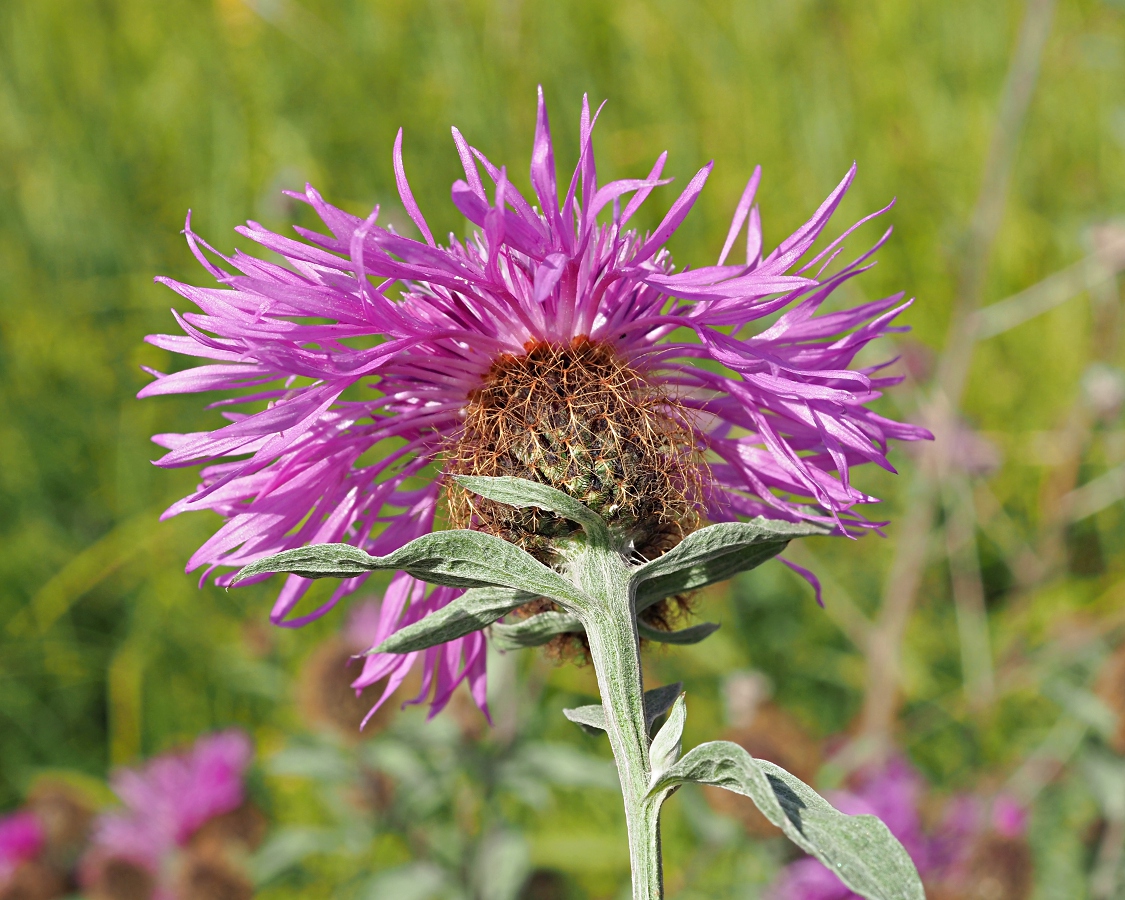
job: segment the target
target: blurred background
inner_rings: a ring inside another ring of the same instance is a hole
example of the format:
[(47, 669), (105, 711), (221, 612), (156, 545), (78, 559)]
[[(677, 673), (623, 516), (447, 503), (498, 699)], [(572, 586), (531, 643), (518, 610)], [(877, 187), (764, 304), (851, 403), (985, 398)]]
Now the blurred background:
[[(204, 283), (180, 232), (189, 208), (194, 228), (223, 252), (246, 245), (231, 229), (249, 218), (281, 231), (305, 214), (280, 193), (312, 182), (328, 200), (362, 216), (377, 202), (404, 228), (390, 157), (399, 126), (414, 193), (435, 231), (466, 231), (448, 196), (459, 170), (450, 125), (526, 185), (538, 83), (547, 97), (561, 170), (576, 163), (580, 98), (609, 99), (595, 136), (601, 179), (643, 176), (663, 149), (680, 185), (711, 158), (715, 175), (670, 247), (679, 265), (713, 263), (745, 179), (761, 163), (760, 202), (768, 247), (806, 219), (856, 159), (860, 172), (831, 233), (896, 197), (893, 236), (874, 271), (848, 286), (847, 303), (903, 290), (918, 300), (904, 319), (914, 330), (871, 357), (901, 355), (906, 382), (884, 399), (887, 414), (930, 425), (940, 441), (892, 455), (901, 475), (864, 471), (856, 481), (882, 498), (887, 538), (812, 539), (788, 555), (821, 576), (825, 610), (802, 581), (775, 562), (699, 599), (699, 614), (724, 626), (702, 646), (649, 650), (650, 683), (685, 682), (691, 709), (686, 744), (727, 735), (826, 789), (860, 790), (853, 777), (874, 759), (897, 759), (914, 773), (910, 805), (926, 834), (948, 834), (957, 803), (1015, 804), (1018, 825), (976, 825), (949, 896), (993, 900), (1125, 897), (1125, 650), (1125, 440), (1120, 269), (1125, 268), (1125, 4), (1118, 0), (868, 0), (703, 0), (467, 0), (5, 0), (0, 18), (0, 811), (21, 808), (50, 780), (73, 787), (91, 810), (113, 802), (106, 775), (232, 725), (246, 731), (256, 747), (247, 790), (269, 826), (237, 864), (257, 897), (613, 898), (629, 879), (624, 831), (607, 742), (583, 734), (560, 713), (597, 695), (591, 671), (524, 652), (490, 660), (495, 728), (464, 702), (427, 724), (418, 708), (379, 717), (359, 742), (338, 665), (362, 616), (353, 609), (294, 632), (268, 626), (273, 584), (226, 593), (183, 573), (187, 558), (217, 524), (204, 513), (157, 523), (158, 513), (195, 486), (195, 472), (155, 470), (151, 433), (215, 427), (196, 397), (135, 400), (147, 364), (164, 371), (184, 365), (141, 339), (173, 328), (173, 293), (153, 283), (155, 274)], [(669, 897), (762, 897), (794, 853), (736, 803), (687, 788), (666, 806), (664, 837)], [(667, 187), (647, 204), (650, 228), (676, 195)]]

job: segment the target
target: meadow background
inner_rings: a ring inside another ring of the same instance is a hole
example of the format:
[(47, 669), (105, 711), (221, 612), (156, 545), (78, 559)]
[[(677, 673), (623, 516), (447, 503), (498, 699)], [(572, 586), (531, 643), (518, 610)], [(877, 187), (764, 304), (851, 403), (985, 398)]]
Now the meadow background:
[[(775, 562), (700, 600), (701, 615), (724, 625), (705, 645), (650, 654), (653, 683), (683, 679), (690, 697), (689, 745), (735, 728), (739, 697), (755, 689), (803, 742), (831, 761), (818, 776), (825, 787), (842, 778), (836, 751), (890, 739), (923, 774), (934, 796), (1005, 789), (1030, 807), (1036, 898), (1124, 897), (1125, 768), (1117, 721), (1125, 709), (1125, 671), (1112, 658), (1125, 627), (1125, 453), (1119, 269), (1125, 266), (1125, 4), (1118, 0), (870, 0), (864, 4), (818, 0), (555, 0), (415, 0), (5, 0), (0, 22), (0, 810), (15, 808), (44, 771), (97, 785), (110, 772), (229, 724), (244, 727), (257, 742), (254, 796), (270, 817), (271, 838), (249, 863), (263, 897), (619, 897), (629, 866), (606, 743), (579, 733), (559, 712), (594, 695), (592, 673), (526, 654), (496, 658), (492, 686), (498, 723), (491, 731), (463, 708), (424, 726), (420, 710), (406, 711), (362, 743), (326, 733), (308, 713), (309, 658), (344, 625), (341, 614), (294, 633), (267, 625), (272, 584), (226, 593), (183, 573), (188, 556), (216, 525), (205, 513), (157, 523), (159, 512), (194, 486), (195, 472), (156, 470), (151, 433), (214, 427), (198, 397), (135, 400), (147, 364), (166, 372), (184, 365), (141, 339), (175, 327), (168, 307), (181, 302), (153, 276), (204, 282), (180, 232), (188, 209), (195, 229), (223, 252), (246, 245), (231, 229), (250, 218), (279, 231), (308, 215), (280, 194), (310, 181), (332, 202), (363, 215), (377, 202), (407, 229), (394, 186), (390, 148), (400, 125), (412, 188), (435, 232), (465, 232), (448, 196), (459, 170), (451, 124), (525, 185), (539, 83), (544, 88), (563, 171), (575, 164), (580, 98), (609, 99), (595, 136), (601, 178), (642, 176), (662, 149), (680, 185), (711, 158), (715, 175), (671, 246), (679, 264), (710, 265), (753, 165), (765, 169), (759, 196), (767, 246), (801, 223), (856, 160), (860, 170), (833, 232), (896, 197), (894, 237), (845, 299), (853, 303), (903, 289), (918, 300), (904, 318), (914, 331), (878, 349), (910, 377), (885, 400), (887, 412), (931, 425), (941, 438), (931, 449), (893, 454), (900, 477), (865, 471), (857, 480), (886, 500), (887, 538), (810, 541), (792, 557), (823, 576), (825, 611), (801, 581)], [(667, 806), (665, 839), (670, 897), (757, 897), (788, 853), (774, 841), (757, 841), (705, 795), (686, 789)], [(354, 799), (374, 771), (387, 786), (379, 800)], [(648, 204), (649, 228), (676, 195), (667, 187)], [(878, 236), (870, 224), (848, 246)]]

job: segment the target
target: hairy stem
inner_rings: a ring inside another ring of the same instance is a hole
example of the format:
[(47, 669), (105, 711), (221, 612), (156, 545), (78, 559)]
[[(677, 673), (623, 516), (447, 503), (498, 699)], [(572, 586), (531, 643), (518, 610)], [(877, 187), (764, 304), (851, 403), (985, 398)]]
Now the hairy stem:
[(582, 618), (605, 712), (606, 726), (619, 776), (626, 812), (634, 900), (659, 900), (663, 894), (658, 802), (647, 798), (651, 773), (649, 758), (649, 738), (645, 715), (641, 666), (633, 599), (627, 586), (628, 570), (614, 554), (590, 551), (585, 556), (577, 572), (585, 590), (598, 601), (597, 607), (583, 611)]

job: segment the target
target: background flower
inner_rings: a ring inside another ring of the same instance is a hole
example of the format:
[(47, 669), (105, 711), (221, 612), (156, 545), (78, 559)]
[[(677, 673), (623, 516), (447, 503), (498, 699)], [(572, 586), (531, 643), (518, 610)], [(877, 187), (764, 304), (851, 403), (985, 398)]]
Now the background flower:
[(0, 886), (8, 881), (21, 863), (34, 859), (44, 847), (45, 837), (41, 823), (31, 812), (17, 812), (0, 819)]
[[(125, 806), (99, 815), (84, 865), (84, 881), (95, 896), (114, 897), (121, 888), (114, 885), (134, 885), (128, 889), (158, 899), (175, 895), (180, 900), (183, 892), (172, 887), (184, 867), (194, 872), (198, 859), (186, 849), (204, 826), (241, 809), (247, 801), (244, 780), (254, 749), (246, 733), (234, 729), (200, 737), (188, 751), (158, 756), (139, 769), (122, 769), (111, 779), (111, 786)], [(223, 834), (233, 843), (256, 844), (260, 837), (255, 826), (249, 830), (226, 829)], [(225, 871), (226, 863), (216, 863)]]

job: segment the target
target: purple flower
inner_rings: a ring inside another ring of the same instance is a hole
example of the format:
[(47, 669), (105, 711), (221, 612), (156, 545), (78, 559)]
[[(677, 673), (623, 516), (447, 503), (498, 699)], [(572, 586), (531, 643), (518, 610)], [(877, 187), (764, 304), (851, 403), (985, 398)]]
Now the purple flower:
[(92, 859), (124, 859), (156, 875), (161, 872), (165, 861), (178, 847), (183, 847), (205, 822), (241, 807), (245, 797), (243, 777), (254, 753), (250, 739), (241, 731), (229, 730), (199, 738), (189, 752), (167, 754), (154, 759), (141, 769), (124, 769), (114, 776), (110, 783), (125, 808), (103, 814), (97, 821), (91, 851)]
[[(714, 522), (759, 515), (830, 523), (840, 534), (875, 527), (858, 510), (874, 498), (851, 484), (851, 467), (870, 462), (893, 472), (886, 455), (888, 440), (928, 438), (928, 431), (881, 417), (869, 407), (896, 378), (879, 374), (884, 367), (853, 368), (854, 355), (873, 339), (899, 329), (890, 324), (906, 306), (901, 294), (818, 315), (834, 289), (865, 270), (889, 233), (857, 258), (834, 267), (854, 226), (807, 258), (854, 178), (855, 166), (809, 220), (771, 252), (765, 254), (755, 195), (761, 172), (756, 168), (739, 201), (716, 265), (677, 271), (664, 244), (687, 217), (712, 168), (699, 170), (651, 234), (627, 227), (653, 189), (663, 184), (664, 153), (646, 177), (598, 184), (592, 142), (595, 116), (583, 101), (579, 162), (560, 200), (547, 116), (541, 92), (530, 176), (534, 204), (454, 128), (453, 138), (466, 175), (452, 186), (452, 203), (477, 228), (468, 239), (437, 243), (406, 182), (399, 134), (393, 154), (399, 197), (423, 240), (412, 240), (377, 224), (378, 207), (365, 220), (328, 205), (311, 186), (296, 196), (317, 211), (329, 234), (298, 228), (298, 241), (251, 223), (237, 231), (285, 259), (283, 266), (240, 253), (226, 258), (186, 229), (189, 247), (221, 287), (199, 287), (161, 279), (201, 311), (175, 314), (184, 334), (148, 337), (159, 348), (208, 360), (209, 364), (157, 377), (140, 395), (226, 391), (214, 404), (228, 423), (212, 432), (156, 435), (167, 468), (205, 463), (200, 488), (164, 514), (210, 508), (227, 521), (191, 558), (188, 569), (236, 566), (307, 543), (344, 541), (382, 555), (433, 529), (444, 487), (426, 471), (462, 459), (469, 408), (498, 371), (543, 354), (579, 360), (579, 347), (611, 361), (667, 409), (669, 429), (681, 428), (697, 469), (699, 514)], [(423, 664), (421, 701), (432, 693), (431, 711), (438, 712), (465, 678), (478, 705), (485, 707), (485, 640), (479, 632), (424, 652), (368, 657), (356, 689), (387, 679), (384, 700), (401, 684), (412, 665)], [(385, 594), (376, 642), (450, 602), (459, 592), (398, 574)], [(273, 622), (296, 627), (322, 614), (362, 584), (363, 577), (346, 580), (319, 610), (290, 618), (310, 581), (291, 575), (272, 609)], [(745, 227), (745, 262), (727, 261)], [(613, 431), (614, 421), (588, 424)]]
[(804, 857), (786, 866), (781, 877), (774, 885), (769, 895), (770, 900), (863, 900), (860, 896), (851, 891), (834, 873), (812, 857)]
[(993, 830), (1004, 838), (1012, 839), (1021, 838), (1026, 834), (1028, 823), (1028, 809), (1011, 795), (1001, 794), (994, 799), (991, 811), (991, 825)]
[(0, 818), (0, 888), (6, 883), (21, 864), (36, 858), (43, 848), (46, 838), (43, 828), (38, 818), (32, 812), (20, 811)]
[(931, 854), (936, 874), (934, 881), (955, 882), (968, 878), (975, 856), (989, 836), (1015, 843), (1024, 841), (1028, 821), (1028, 812), (1025, 806), (1010, 795), (1000, 793), (989, 802), (973, 794), (960, 794), (952, 797), (946, 804), (942, 818), (931, 843)]

